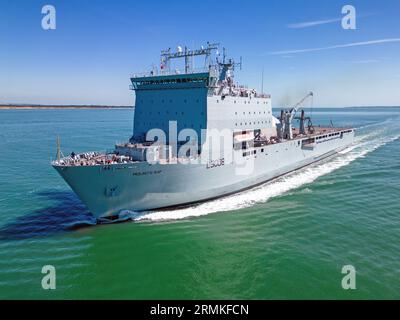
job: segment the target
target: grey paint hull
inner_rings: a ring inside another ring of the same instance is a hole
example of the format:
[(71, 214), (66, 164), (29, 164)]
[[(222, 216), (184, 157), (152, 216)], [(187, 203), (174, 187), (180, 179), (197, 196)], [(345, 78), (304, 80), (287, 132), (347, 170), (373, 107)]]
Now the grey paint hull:
[[(55, 168), (89, 209), (97, 217), (115, 215), (122, 210), (140, 211), (173, 206), (202, 201), (234, 193), (269, 180), (281, 175), (318, 161), (333, 154), (351, 144), (354, 138), (354, 131), (344, 134), (342, 138), (338, 137), (317, 143), (314, 148), (302, 148), (300, 140), (292, 140), (273, 145), (264, 146), (262, 153), (261, 148), (257, 148), (257, 154), (242, 158), (246, 161), (254, 161), (254, 168), (249, 174), (243, 175), (237, 174), (237, 163), (229, 163), (211, 168), (205, 164), (150, 164), (146, 162), (142, 162), (127, 164), (116, 164), (105, 166), (73, 166), (69, 167), (53, 165)], [(241, 150), (236, 152), (242, 154)]]

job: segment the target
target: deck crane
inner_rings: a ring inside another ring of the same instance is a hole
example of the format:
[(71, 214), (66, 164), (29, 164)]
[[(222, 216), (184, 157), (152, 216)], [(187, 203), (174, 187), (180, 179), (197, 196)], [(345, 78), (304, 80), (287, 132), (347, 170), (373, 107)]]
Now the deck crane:
[[(289, 139), (287, 140), (293, 139), (292, 121), (295, 117), (297, 111), (299, 107), (304, 101), (310, 97), (313, 97), (313, 92), (309, 92), (306, 96), (297, 103), (289, 110), (281, 110), (280, 121), (280, 125), (279, 132), (280, 138), (285, 139)], [(302, 128), (303, 126), (303, 133), (305, 133), (304, 126), (304, 121), (301, 126)], [(304, 113), (303, 115), (303, 120), (305, 120)]]
[[(301, 116), (297, 117), (294, 117), (294, 119), (296, 119), (300, 121), (299, 132), (299, 134), (304, 135), (305, 135), (308, 133), (313, 133), (315, 129), (312, 123), (311, 117), (307, 116), (306, 118), (304, 110), (301, 110)], [(309, 121), (307, 123), (307, 131), (306, 133), (305, 125), (305, 121)]]

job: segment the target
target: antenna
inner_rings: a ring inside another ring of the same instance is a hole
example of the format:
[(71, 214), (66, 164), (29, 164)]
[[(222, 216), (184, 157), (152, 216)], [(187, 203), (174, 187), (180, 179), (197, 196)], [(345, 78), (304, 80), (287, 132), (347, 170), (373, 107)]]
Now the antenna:
[(162, 68), (169, 72), (170, 68), (170, 63), (172, 59), (184, 58), (185, 62), (185, 72), (187, 73), (194, 68), (194, 61), (193, 63), (194, 56), (204, 55), (206, 63), (209, 63), (210, 56), (212, 51), (218, 49), (218, 43), (211, 43), (207, 42), (207, 46), (205, 49), (204, 47), (195, 50), (191, 50), (185, 46), (184, 48), (178, 46), (176, 52), (171, 52), (171, 48), (161, 51), (161, 62)]
[(311, 105), (310, 115), (310, 119), (314, 118), (313, 117), (313, 113), (314, 101), (314, 93), (311, 97), (310, 103)]
[(60, 161), (62, 154), (60, 147), (60, 138), (58, 135), (56, 140), (57, 146), (57, 150), (56, 157), (57, 161)]

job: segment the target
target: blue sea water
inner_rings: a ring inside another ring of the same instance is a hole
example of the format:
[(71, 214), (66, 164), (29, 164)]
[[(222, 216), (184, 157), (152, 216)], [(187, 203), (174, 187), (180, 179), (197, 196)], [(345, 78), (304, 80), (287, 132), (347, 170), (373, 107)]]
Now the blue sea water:
[[(242, 193), (184, 209), (143, 213), (124, 223), (99, 226), (86, 208), (52, 168), (49, 161), (56, 155), (56, 136), (60, 136), (63, 153), (110, 149), (116, 141), (128, 140), (132, 131), (132, 109), (58, 110), (0, 110), (0, 270), (0, 299), (109, 298), (200, 298), (221, 299), (318, 298), (329, 299), (400, 298), (400, 108), (382, 108), (313, 109), (313, 123), (357, 127), (356, 143), (334, 158), (298, 171), (264, 185)], [(57, 273), (57, 289), (48, 291), (41, 288), (43, 265), (54, 265)], [(342, 290), (342, 266), (352, 264), (357, 272), (357, 289)]]

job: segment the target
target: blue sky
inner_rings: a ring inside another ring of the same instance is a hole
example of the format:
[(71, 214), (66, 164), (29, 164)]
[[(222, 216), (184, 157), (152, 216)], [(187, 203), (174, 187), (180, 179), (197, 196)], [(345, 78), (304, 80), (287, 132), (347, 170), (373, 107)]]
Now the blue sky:
[[(0, 103), (91, 104), (133, 105), (133, 92), (128, 90), (130, 73), (148, 70), (153, 62), (158, 66), (160, 49), (185, 45), (191, 48), (201, 46), (208, 41), (221, 43), (235, 59), (243, 56), (243, 70), (236, 73), (236, 81), (259, 89), (261, 85), (261, 72), (264, 67), (264, 91), (272, 94), (274, 106), (296, 102), (307, 90), (315, 91), (314, 106), (400, 105), (400, 0), (368, 1), (311, 0), (215, 1), (151, 1), (50, 0), (42, 1), (33, 0), (21, 1), (0, 0)], [(45, 31), (41, 27), (41, 7), (47, 3), (56, 7), (57, 29)], [(347, 4), (354, 5), (357, 13), (357, 30), (345, 30), (341, 27), (342, 7)]]

